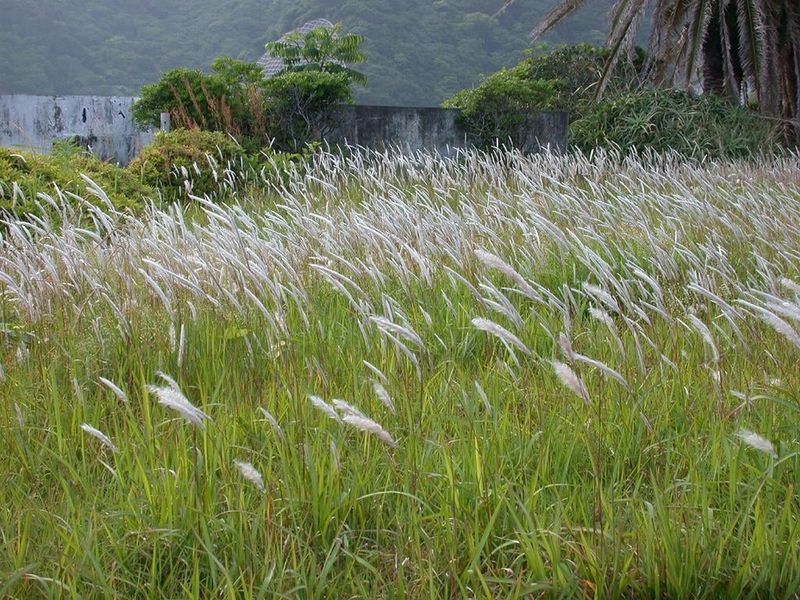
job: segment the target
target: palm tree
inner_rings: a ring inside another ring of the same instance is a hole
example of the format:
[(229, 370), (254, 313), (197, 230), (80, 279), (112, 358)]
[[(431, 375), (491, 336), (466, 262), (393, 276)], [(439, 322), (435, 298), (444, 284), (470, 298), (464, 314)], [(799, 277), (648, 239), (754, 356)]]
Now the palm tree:
[[(800, 2), (796, 0), (615, 0), (611, 10), (608, 43), (612, 53), (596, 92), (601, 95), (613, 66), (632, 51), (639, 27), (645, 15), (650, 11), (652, 20), (645, 74), (652, 84), (696, 88), (726, 96), (741, 104), (755, 105), (762, 114), (776, 121), (788, 142), (800, 143)], [(534, 40), (558, 24), (588, 0), (562, 0), (530, 33)], [(507, 0), (502, 11), (516, 0)]]

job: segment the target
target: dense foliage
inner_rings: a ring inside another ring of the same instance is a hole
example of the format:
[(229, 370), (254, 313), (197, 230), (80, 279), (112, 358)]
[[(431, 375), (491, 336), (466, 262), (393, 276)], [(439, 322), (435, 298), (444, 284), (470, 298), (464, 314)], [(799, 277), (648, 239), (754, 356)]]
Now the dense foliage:
[(44, 196), (58, 199), (59, 194), (65, 194), (68, 200), (76, 195), (95, 204), (102, 204), (104, 194), (120, 209), (136, 209), (142, 206), (146, 197), (155, 197), (156, 191), (126, 169), (98, 160), (90, 154), (63, 142), (56, 147), (51, 155), (38, 154), (0, 147), (0, 211), (4, 214), (12, 212), (21, 217), (28, 215), (43, 216), (53, 211), (53, 201)]
[(271, 54), (283, 60), (285, 68), (266, 80), (258, 65), (224, 57), (218, 58), (211, 64), (211, 73), (187, 69), (175, 69), (164, 74), (158, 82), (144, 86), (140, 98), (133, 105), (133, 117), (143, 125), (157, 125), (161, 112), (170, 112), (173, 127), (221, 132), (236, 139), (252, 152), (267, 146), (285, 150), (300, 151), (308, 144), (319, 141), (333, 124), (336, 105), (352, 103), (354, 83), (367, 83), (364, 75), (350, 67), (350, 62), (365, 62), (367, 56), (361, 51), (362, 37), (341, 32), (341, 23), (331, 28), (319, 27), (302, 34), (294, 34), (281, 42), (267, 45)]
[(234, 139), (221, 132), (192, 129), (178, 129), (167, 133), (163, 132), (157, 133), (154, 140), (128, 167), (129, 171), (137, 175), (145, 182), (158, 189), (168, 197), (185, 197), (189, 194), (203, 196), (218, 190), (226, 168), (233, 166), (240, 172), (246, 169), (245, 161), (249, 161), (248, 155)]
[(194, 69), (179, 68), (166, 72), (157, 82), (143, 86), (139, 100), (133, 104), (133, 117), (142, 125), (159, 126), (161, 112), (170, 112), (173, 128), (198, 128), (209, 131), (220, 131), (236, 138), (249, 146), (259, 147), (268, 143), (269, 137), (264, 117), (262, 93), (263, 77), (258, 65), (220, 56), (212, 62), (210, 74)]
[[(517, 63), (528, 44), (527, 29), (550, 8), (551, 0), (526, 0), (493, 17), (502, 2), (475, 0), (409, 0), (400, 5), (394, 0), (187, 0), (126, 2), (122, 0), (5, 0), (0, 26), (0, 93), (61, 94), (137, 94), (143, 84), (157, 80), (163, 72), (180, 67), (203, 69), (218, 55), (227, 55), (253, 62), (263, 53), (265, 44), (306, 21), (322, 17), (342, 22), (345, 28), (366, 37), (364, 49), (371, 59), (363, 69), (371, 84), (356, 93), (360, 103), (403, 105), (437, 105), (458, 90), (476, 84), (480, 73), (491, 73), (503, 66)], [(587, 10), (547, 39), (552, 42), (596, 41), (602, 39), (604, 4)]]
[(599, 147), (614, 147), (624, 151), (671, 150), (693, 157), (735, 157), (775, 150), (779, 141), (774, 124), (754, 113), (712, 94), (692, 95), (682, 91), (653, 89), (641, 86), (638, 73), (646, 58), (639, 50), (633, 62), (614, 64), (612, 73), (607, 77), (605, 94), (597, 100), (597, 87), (608, 63), (609, 50), (582, 44), (577, 46), (559, 47), (548, 53), (528, 58), (511, 69), (505, 69), (487, 78), (476, 88), (461, 91), (444, 104), (462, 109), (461, 117), (468, 129), (486, 147), (509, 139), (519, 140), (525, 112), (550, 109), (567, 110), (570, 115), (569, 144), (587, 152)]
[[(644, 73), (651, 84), (661, 87), (677, 87), (690, 91), (699, 84), (706, 93), (715, 93), (741, 105), (752, 105), (762, 114), (775, 121), (783, 141), (789, 144), (800, 144), (800, 3), (795, 0), (639, 0), (615, 2), (611, 10), (607, 44), (611, 50), (607, 69), (598, 86), (602, 92), (614, 63), (627, 60), (644, 17), (649, 16), (651, 33), (647, 48), (649, 57)], [(557, 25), (586, 4), (592, 5), (591, 0), (561, 0), (536, 26), (530, 35), (534, 39)]]
[(570, 143), (587, 152), (599, 147), (618, 147), (624, 151), (649, 149), (661, 152), (674, 151), (690, 157), (739, 157), (774, 151), (778, 143), (774, 125), (753, 112), (737, 106), (713, 94), (694, 96), (680, 90), (646, 89), (609, 98), (587, 106), (570, 126)]
[(222, 132), (193, 129), (178, 129), (173, 131), (157, 133), (154, 140), (128, 167), (128, 171), (159, 191), (162, 197), (170, 200), (184, 199), (189, 196), (223, 198), (230, 192), (254, 179), (262, 185), (270, 181), (277, 182), (292, 168), (291, 164), (302, 161), (303, 155), (278, 152), (266, 147), (256, 152), (249, 152), (230, 136)]
[(557, 104), (559, 81), (553, 80), (529, 79), (522, 68), (515, 67), (511, 69), (504, 69), (490, 76), (475, 89), (461, 91), (444, 103), (445, 107), (460, 109), (460, 120), (474, 138), (474, 142), (481, 147), (486, 148), (498, 143), (503, 144), (519, 145), (525, 132), (526, 115), (533, 112), (550, 108)]

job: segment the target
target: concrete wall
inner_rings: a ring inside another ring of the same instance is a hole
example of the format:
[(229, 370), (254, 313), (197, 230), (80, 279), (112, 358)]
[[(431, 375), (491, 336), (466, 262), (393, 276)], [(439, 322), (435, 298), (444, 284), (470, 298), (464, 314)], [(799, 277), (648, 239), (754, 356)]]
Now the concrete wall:
[[(339, 107), (336, 120), (337, 125), (333, 132), (325, 136), (330, 144), (343, 144), (358, 145), (376, 149), (395, 147), (405, 150), (434, 150), (445, 156), (450, 156), (460, 148), (471, 146), (470, 138), (457, 122), (458, 111), (454, 109), (434, 108), (410, 108), (357, 105)], [(562, 152), (566, 149), (568, 116), (564, 111), (534, 113), (522, 127), (526, 134), (519, 148), (526, 152), (536, 152), (547, 145), (555, 152)]]
[[(53, 140), (76, 137), (100, 158), (126, 165), (152, 140), (154, 131), (141, 131), (133, 121), (129, 111), (136, 98), (128, 97), (0, 95), (0, 145), (46, 152), (51, 149)], [(454, 109), (359, 106), (341, 106), (335, 119), (338, 124), (334, 131), (324, 137), (330, 145), (358, 145), (376, 149), (392, 147), (408, 151), (426, 150), (436, 151), (445, 156), (452, 156), (457, 150), (472, 145), (469, 137), (456, 121), (458, 111)], [(565, 151), (567, 143), (567, 114), (563, 112), (541, 112), (530, 115), (523, 129), (527, 132), (520, 148), (526, 152), (535, 152), (546, 146), (557, 152)]]
[(55, 139), (78, 137), (82, 145), (90, 147), (94, 153), (102, 159), (123, 164), (130, 162), (152, 138), (153, 132), (139, 130), (129, 112), (135, 98), (129, 97), (66, 96), (0, 95), (0, 146), (49, 152)]

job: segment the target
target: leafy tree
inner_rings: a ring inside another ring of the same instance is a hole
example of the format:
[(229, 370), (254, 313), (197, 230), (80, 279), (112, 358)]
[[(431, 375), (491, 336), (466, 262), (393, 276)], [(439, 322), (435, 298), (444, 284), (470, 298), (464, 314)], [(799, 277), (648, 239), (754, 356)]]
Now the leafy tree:
[[(610, 52), (609, 60), (598, 88), (601, 94), (614, 65), (632, 49), (638, 28), (645, 14), (652, 12), (652, 22), (645, 73), (656, 85), (677, 86), (687, 89), (698, 83), (707, 91), (724, 95), (738, 103), (755, 104), (761, 113), (781, 122), (786, 139), (800, 141), (800, 3), (795, 0), (617, 0), (612, 7), (608, 41)], [(552, 28), (585, 4), (588, 0), (565, 0), (545, 17), (530, 34), (534, 39)], [(513, 4), (515, 0), (507, 0), (506, 6)]]
[(487, 148), (497, 143), (506, 143), (519, 144), (522, 138), (527, 114), (552, 107), (558, 95), (558, 82), (554, 80), (531, 79), (527, 76), (526, 69), (527, 65), (523, 64), (511, 69), (504, 69), (488, 77), (475, 89), (462, 90), (444, 103), (445, 107), (461, 109), (460, 120), (479, 146)]
[(285, 69), (267, 80), (263, 86), (265, 105), (279, 147), (297, 150), (309, 142), (321, 139), (334, 123), (335, 106), (339, 104), (353, 102), (353, 83), (366, 84), (366, 77), (361, 73), (350, 68), (348, 64), (366, 62), (366, 56), (361, 49), (364, 37), (353, 34), (341, 34), (341, 23), (330, 27), (317, 27), (305, 33), (294, 33), (277, 42), (267, 44), (267, 50), (272, 56), (282, 59)]
[(300, 150), (309, 142), (320, 140), (335, 123), (335, 106), (344, 103), (350, 103), (354, 100), (349, 78), (342, 73), (303, 70), (294, 72), (290, 71), (269, 78), (264, 85), (264, 103), (277, 147), (294, 151)]
[(347, 64), (364, 63), (367, 58), (361, 48), (365, 37), (354, 34), (342, 34), (342, 24), (338, 23), (332, 27), (317, 27), (305, 33), (295, 32), (286, 36), (282, 40), (268, 43), (265, 48), (274, 57), (281, 58), (285, 66), (285, 72), (314, 71), (343, 75), (353, 82), (366, 86), (367, 78), (363, 73), (349, 68)]
[(218, 57), (211, 65), (212, 73), (207, 73), (194, 69), (174, 69), (164, 73), (158, 82), (143, 86), (140, 99), (134, 104), (132, 110), (134, 118), (139, 124), (158, 126), (161, 112), (169, 112), (174, 127), (223, 132), (233, 136), (254, 149), (268, 144), (267, 125), (264, 119), (261, 87), (265, 81), (259, 66), (226, 57)]

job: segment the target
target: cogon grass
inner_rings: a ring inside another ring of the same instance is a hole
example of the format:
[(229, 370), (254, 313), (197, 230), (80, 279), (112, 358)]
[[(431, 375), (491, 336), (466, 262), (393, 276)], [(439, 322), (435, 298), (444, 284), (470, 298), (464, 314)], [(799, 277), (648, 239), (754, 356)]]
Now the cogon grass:
[[(0, 492), (0, 595), (26, 595), (34, 586), (46, 596), (425, 597), (684, 597), (789, 596), (800, 584), (800, 533), (796, 524), (797, 352), (793, 336), (800, 250), (797, 160), (701, 164), (670, 155), (622, 157), (608, 152), (574, 156), (464, 153), (456, 159), (387, 153), (321, 154), (280, 184), (129, 215), (105, 204), (92, 210), (89, 226), (72, 208), (61, 222), (7, 220), (0, 246), (0, 297), (5, 378), (0, 384), (4, 487)], [(114, 443), (114, 470), (97, 466), (103, 437)], [(190, 424), (164, 436), (164, 409)]]

